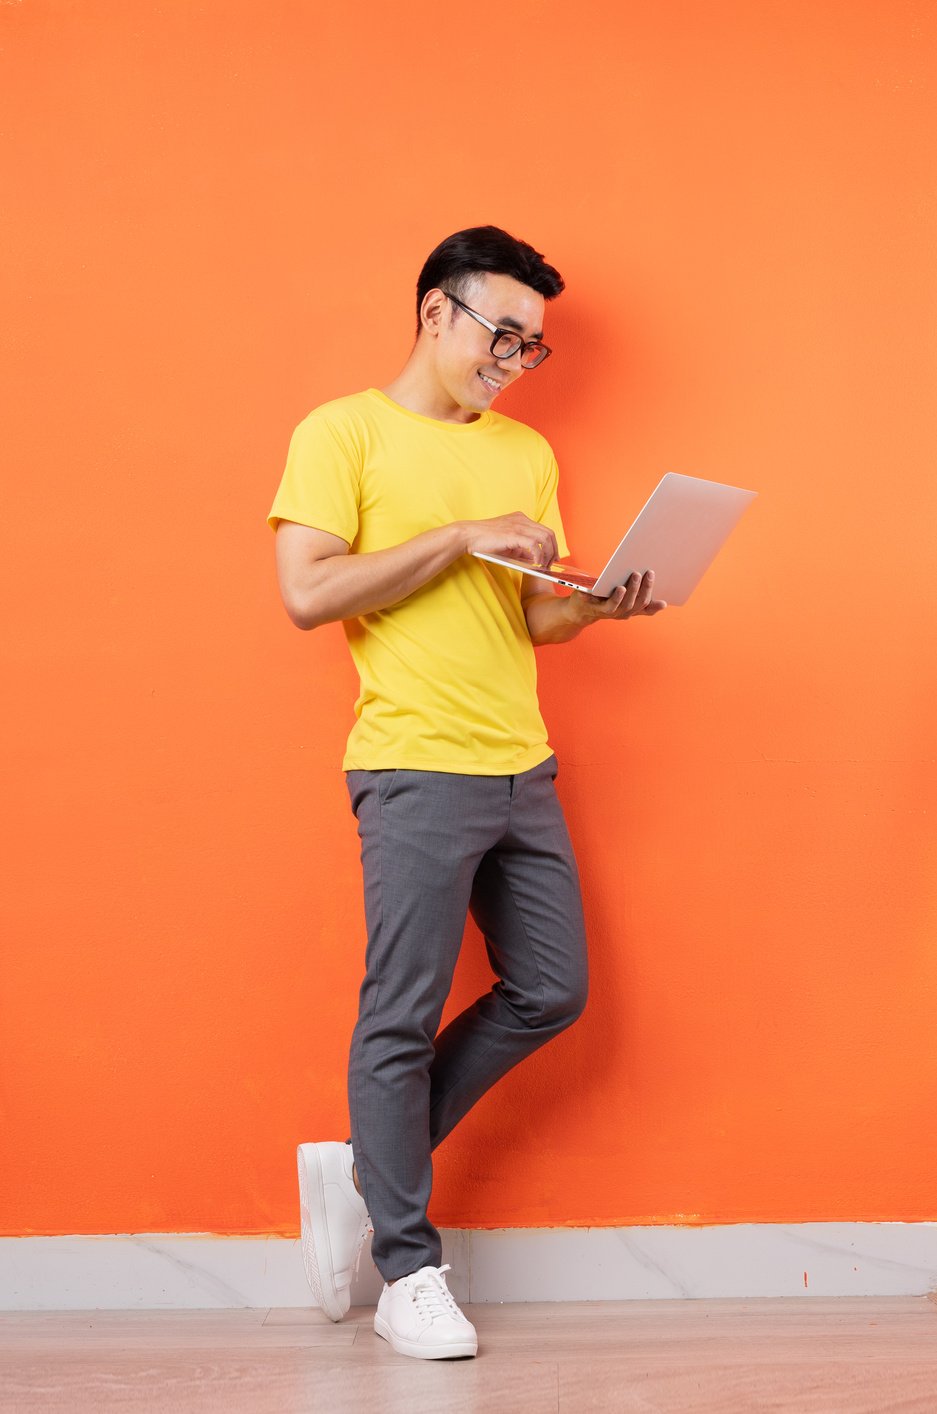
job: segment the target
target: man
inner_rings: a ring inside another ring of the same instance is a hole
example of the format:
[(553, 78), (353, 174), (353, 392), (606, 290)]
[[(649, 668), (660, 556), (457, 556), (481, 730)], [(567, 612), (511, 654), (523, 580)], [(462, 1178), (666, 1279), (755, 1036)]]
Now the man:
[[(433, 1149), (499, 1077), (578, 1018), (587, 1000), (587, 961), (577, 869), (553, 782), (557, 769), (537, 702), (534, 645), (567, 642), (593, 622), (652, 615), (665, 606), (653, 598), (653, 575), (635, 578), (605, 601), (578, 592), (562, 598), (537, 579), (472, 557), (475, 550), (547, 564), (568, 553), (556, 499), (558, 471), (552, 452), (539, 433), (491, 410), (497, 395), (551, 353), (542, 341), (545, 303), (562, 292), (563, 279), (531, 246), (490, 225), (457, 232), (432, 251), (417, 282), (417, 339), (403, 370), (382, 391), (374, 388), (318, 407), (297, 427), (272, 512), (281, 595), (292, 621), (303, 630), (341, 619), (362, 682), (344, 764), (361, 843), (368, 945), (348, 1073), (352, 1139), (299, 1146), (303, 1256), (315, 1297), (334, 1321), (349, 1309), (351, 1273), (371, 1220), (373, 1259), (385, 1279), (374, 1328), (399, 1353), (425, 1359), (475, 1355), (477, 1335), (447, 1289), (438, 1231), (428, 1219)], [(470, 909), (485, 938), (496, 985), (437, 1035)]]

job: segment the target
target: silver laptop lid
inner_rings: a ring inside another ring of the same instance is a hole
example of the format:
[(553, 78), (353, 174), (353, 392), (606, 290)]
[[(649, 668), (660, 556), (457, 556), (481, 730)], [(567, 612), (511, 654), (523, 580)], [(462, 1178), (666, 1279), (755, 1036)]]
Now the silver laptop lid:
[(677, 473), (666, 473), (594, 583), (593, 594), (606, 597), (635, 571), (642, 575), (648, 568), (655, 571), (654, 597), (670, 604), (683, 604), (752, 500), (755, 492)]

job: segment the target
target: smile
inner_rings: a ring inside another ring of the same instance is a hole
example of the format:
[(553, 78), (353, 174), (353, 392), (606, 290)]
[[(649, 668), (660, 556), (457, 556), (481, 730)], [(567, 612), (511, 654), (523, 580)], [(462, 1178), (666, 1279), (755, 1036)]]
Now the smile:
[(483, 374), (479, 371), (478, 375), (485, 385), (494, 391), (501, 391), (502, 385), (499, 383)]

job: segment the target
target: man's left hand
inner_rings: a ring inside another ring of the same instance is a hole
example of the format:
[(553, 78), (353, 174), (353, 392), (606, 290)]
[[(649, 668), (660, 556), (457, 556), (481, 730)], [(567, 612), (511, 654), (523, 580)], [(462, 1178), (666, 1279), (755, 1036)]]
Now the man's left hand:
[(636, 572), (631, 575), (624, 585), (618, 588), (607, 598), (601, 598), (576, 592), (570, 597), (576, 602), (574, 610), (575, 617), (583, 624), (605, 619), (623, 620), (639, 616), (650, 617), (667, 607), (666, 602), (653, 598), (654, 572), (649, 570), (642, 577)]

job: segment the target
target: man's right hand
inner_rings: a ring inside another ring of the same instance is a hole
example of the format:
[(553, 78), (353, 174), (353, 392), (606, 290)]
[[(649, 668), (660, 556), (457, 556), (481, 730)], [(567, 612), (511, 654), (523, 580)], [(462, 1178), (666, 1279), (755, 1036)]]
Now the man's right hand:
[(555, 533), (546, 526), (532, 520), (521, 511), (486, 520), (464, 522), (467, 553), (479, 552), (523, 560), (544, 568), (552, 564), (559, 557)]

